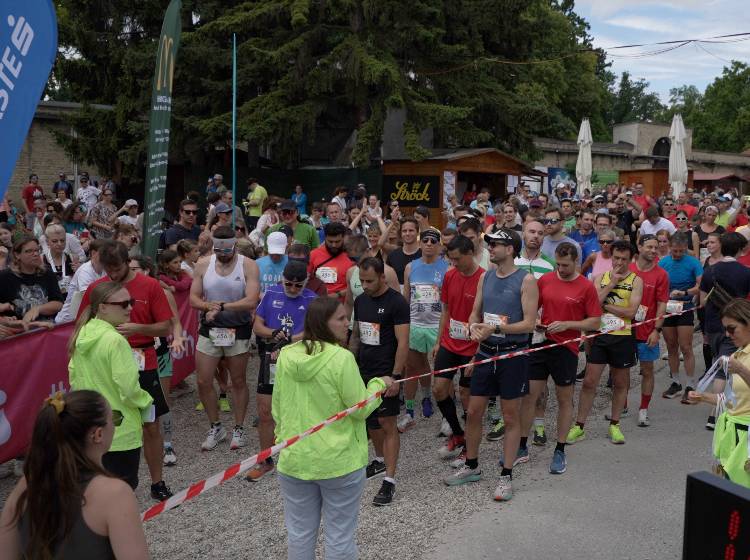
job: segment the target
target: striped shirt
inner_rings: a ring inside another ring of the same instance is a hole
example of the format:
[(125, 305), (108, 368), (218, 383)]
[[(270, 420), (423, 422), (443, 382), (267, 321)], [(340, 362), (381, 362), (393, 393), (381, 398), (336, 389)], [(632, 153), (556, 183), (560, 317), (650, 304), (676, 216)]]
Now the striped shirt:
[(529, 261), (525, 247), (519, 256), (514, 259), (515, 266), (523, 269), (534, 275), (535, 279), (539, 279), (542, 275), (555, 269), (555, 262), (540, 252), (536, 258)]

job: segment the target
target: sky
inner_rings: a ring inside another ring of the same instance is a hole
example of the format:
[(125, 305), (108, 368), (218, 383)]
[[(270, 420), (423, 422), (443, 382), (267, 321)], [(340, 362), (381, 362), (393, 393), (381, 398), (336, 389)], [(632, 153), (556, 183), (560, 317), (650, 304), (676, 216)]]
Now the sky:
[[(618, 45), (689, 39), (699, 39), (735, 33), (750, 32), (750, 19), (749, 0), (576, 0), (576, 12), (589, 22), (595, 47), (605, 48)], [(696, 86), (702, 93), (732, 59), (750, 63), (750, 35), (745, 41), (725, 44), (715, 43), (690, 44), (669, 52), (644, 58), (629, 58), (610, 55), (628, 55), (660, 49), (655, 46), (609, 51), (607, 59), (613, 63), (611, 70), (619, 76), (625, 70), (637, 79), (642, 78), (651, 84), (649, 89), (659, 94), (663, 103), (669, 102), (669, 89), (687, 84)]]

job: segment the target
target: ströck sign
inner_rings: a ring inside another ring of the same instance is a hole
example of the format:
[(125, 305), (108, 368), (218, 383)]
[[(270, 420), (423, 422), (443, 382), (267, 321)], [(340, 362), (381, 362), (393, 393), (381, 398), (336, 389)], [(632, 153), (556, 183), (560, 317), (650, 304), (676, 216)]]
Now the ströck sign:
[(423, 206), (435, 208), (439, 207), (440, 197), (440, 177), (438, 176), (385, 175), (382, 180), (383, 188), (383, 198), (385, 202), (396, 201), (405, 206)]

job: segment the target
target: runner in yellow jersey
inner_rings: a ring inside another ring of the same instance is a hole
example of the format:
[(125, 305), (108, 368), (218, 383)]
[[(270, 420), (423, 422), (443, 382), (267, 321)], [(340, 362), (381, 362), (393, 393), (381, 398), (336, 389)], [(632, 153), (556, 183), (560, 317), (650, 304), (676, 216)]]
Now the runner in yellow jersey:
[(613, 384), (613, 391), (609, 438), (614, 444), (624, 444), (625, 440), (619, 426), (619, 418), (626, 402), (630, 369), (635, 363), (635, 340), (632, 334), (631, 321), (635, 316), (642, 298), (643, 281), (628, 268), (633, 255), (632, 247), (628, 241), (616, 241), (612, 246), (612, 270), (595, 277), (593, 281), (602, 306), (601, 331), (606, 333), (593, 339), (579, 401), (577, 421), (568, 433), (567, 444), (573, 444), (585, 438), (584, 424), (591, 410), (598, 385), (605, 365), (609, 365)]

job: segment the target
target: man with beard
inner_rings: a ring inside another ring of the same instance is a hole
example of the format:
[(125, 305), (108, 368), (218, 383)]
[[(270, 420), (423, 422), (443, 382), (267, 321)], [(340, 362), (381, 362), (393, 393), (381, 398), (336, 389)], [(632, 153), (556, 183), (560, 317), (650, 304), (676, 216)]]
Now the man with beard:
[[(529, 336), (536, 324), (538, 296), (537, 283), (532, 274), (515, 266), (514, 259), (521, 247), (521, 239), (515, 231), (502, 229), (484, 237), (491, 249), (491, 259), (496, 269), (484, 272), (479, 282), (473, 309), (469, 321), (470, 338), (480, 344), (475, 360), (480, 361), (528, 348)], [(505, 423), (504, 455), (501, 459), (502, 472), (493, 498), (498, 501), (506, 501), (512, 498), (512, 467), (517, 463), (516, 456), (521, 440), (521, 401), (528, 391), (528, 355), (523, 355), (467, 367), (467, 374), (471, 377), (470, 398), (465, 429), (466, 459), (454, 475), (448, 477), (443, 481), (450, 486), (480, 481), (482, 473), (479, 467), (478, 454), (482, 431), (482, 421), (489, 397), (500, 396), (502, 413)]]
[(127, 289), (133, 302), (130, 321), (117, 326), (116, 330), (128, 340), (139, 369), (139, 385), (152, 396), (155, 410), (155, 420), (143, 423), (143, 446), (144, 454), (152, 480), (151, 497), (162, 502), (172, 496), (172, 492), (166, 485), (162, 477), (163, 464), (162, 460), (163, 442), (158, 419), (170, 411), (158, 377), (157, 355), (154, 346), (154, 337), (167, 336), (170, 332), (170, 323), (172, 313), (164, 291), (158, 281), (144, 274), (137, 273), (129, 267), (130, 259), (127, 248), (122, 242), (110, 242), (101, 247), (99, 254), (99, 262), (107, 275), (89, 285), (83, 297), (79, 311), (79, 316), (90, 304), (91, 291), (94, 287), (105, 281), (119, 282)]
[(190, 304), (202, 313), (196, 350), (196, 365), (199, 395), (210, 422), (210, 428), (201, 447), (205, 451), (212, 450), (228, 436), (220, 421), (217, 396), (213, 384), (213, 378), (222, 357), (231, 377), (234, 417), (235, 423), (229, 449), (237, 449), (248, 445), (243, 427), (249, 399), (245, 376), (250, 347), (252, 313), (257, 306), (260, 288), (258, 267), (255, 262), (237, 253), (234, 231), (228, 226), (219, 226), (212, 234), (213, 255), (207, 259), (202, 259), (196, 264), (190, 294)]
[(311, 251), (308, 272), (313, 275), (326, 285), (329, 297), (337, 297), (342, 301), (345, 296), (347, 287), (346, 272), (354, 265), (344, 250), (344, 237), (348, 229), (342, 222), (329, 222), (324, 228), (325, 237), (324, 245)]
[[(290, 260), (284, 269), (282, 282), (267, 289), (256, 311), (253, 327), (257, 342), (260, 361), (256, 400), (259, 418), (258, 427), (260, 450), (270, 447), (274, 444), (274, 424), (271, 412), (272, 398), (275, 379), (276, 359), (281, 346), (302, 339), (305, 316), (309, 304), (318, 296), (306, 287), (307, 281), (307, 269), (304, 263)], [(255, 465), (246, 476), (247, 481), (256, 482), (275, 468), (271, 458), (262, 463)]]
[[(409, 305), (401, 294), (389, 287), (385, 279), (384, 262), (374, 257), (367, 257), (359, 263), (360, 277), (363, 293), (354, 300), (353, 330), (350, 349), (355, 354), (365, 386), (374, 377), (389, 375), (394, 379), (402, 379), (408, 355), (410, 311)], [(395, 490), (395, 478), (401, 439), (396, 425), (400, 407), (398, 395), (399, 385), (394, 383), (384, 394), (381, 405), (367, 418), (367, 428), (375, 450), (376, 457), (367, 468), (367, 479), (385, 472), (385, 478), (378, 493), (373, 500), (375, 507), (391, 504)]]
[[(592, 209), (585, 209), (581, 211), (580, 228), (572, 232), (569, 237), (578, 243), (581, 250), (581, 262), (586, 261), (589, 255), (599, 249), (597, 238), (597, 233), (594, 229), (596, 214)], [(597, 198), (605, 198), (601, 196)]]
[(573, 244), (576, 248), (578, 252), (577, 265), (580, 270), (581, 262), (581, 247), (577, 242), (565, 234), (561, 211), (556, 209), (548, 209), (542, 222), (545, 227), (545, 236), (541, 246), (541, 250), (543, 254), (550, 258), (555, 254), (555, 250), (558, 245), (563, 242), (567, 242)]

